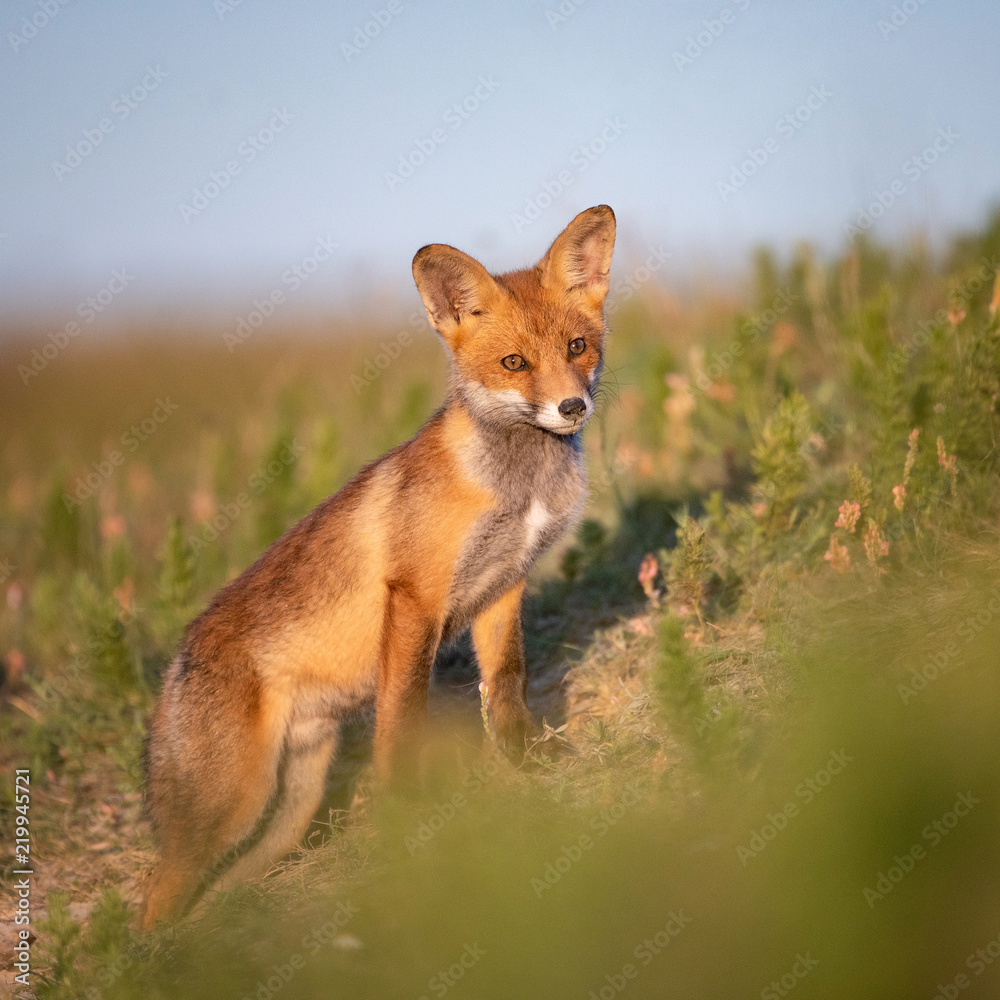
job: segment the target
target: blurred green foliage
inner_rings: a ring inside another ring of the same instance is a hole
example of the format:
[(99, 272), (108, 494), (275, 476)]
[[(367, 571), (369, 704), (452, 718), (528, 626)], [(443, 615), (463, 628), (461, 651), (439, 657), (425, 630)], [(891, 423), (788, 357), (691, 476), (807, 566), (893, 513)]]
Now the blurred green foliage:
[[(555, 756), (546, 743), (521, 772), (495, 757), (490, 743), (444, 736), (430, 751), (424, 799), (381, 799), (277, 875), (213, 901), (200, 917), (152, 938), (132, 935), (128, 907), (112, 887), (82, 927), (56, 893), (49, 896), (42, 998), (413, 996), (682, 996), (951, 997), (961, 974), (985, 997), (1000, 989), (997, 967), (974, 956), (1000, 936), (995, 897), (1000, 786), (995, 727), (1000, 703), (1000, 561), (997, 557), (1000, 368), (999, 215), (980, 233), (960, 237), (939, 265), (920, 244), (898, 251), (861, 238), (828, 264), (801, 246), (785, 261), (764, 248), (753, 257), (752, 310), (743, 314), (722, 296), (681, 303), (663, 293), (613, 306), (606, 393), (586, 443), (593, 493), (585, 521), (544, 565), (526, 607), (527, 642), (534, 670), (585, 670), (597, 652), (610, 696)], [(356, 392), (349, 381), (371, 355), (375, 338), (348, 346), (251, 344), (235, 359), (189, 343), (186, 359), (151, 345), (131, 378), (108, 381), (115, 354), (80, 357), (75, 377), (88, 390), (66, 396), (74, 360), (68, 355), (37, 381), (15, 427), (7, 414), (0, 544), (18, 553), (0, 620), (0, 651), (23, 651), (32, 716), (11, 708), (0, 713), (0, 734), (39, 773), (71, 781), (102, 767), (124, 789), (138, 789), (144, 720), (184, 623), (276, 536), (374, 456), (414, 432), (442, 395), (445, 367), (430, 335)], [(180, 405), (167, 426), (78, 503), (66, 503), (132, 409), (169, 390)], [(635, 577), (648, 553), (647, 593)]]

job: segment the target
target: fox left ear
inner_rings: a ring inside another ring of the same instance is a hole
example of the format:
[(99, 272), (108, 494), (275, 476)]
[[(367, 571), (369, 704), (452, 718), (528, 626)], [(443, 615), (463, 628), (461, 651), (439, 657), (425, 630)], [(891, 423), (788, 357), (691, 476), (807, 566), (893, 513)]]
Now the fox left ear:
[(602, 205), (580, 212), (554, 242), (540, 264), (543, 286), (554, 292), (576, 299), (585, 310), (601, 317), (609, 286), (609, 273), (615, 238), (616, 222), (614, 213), (608, 205)]
[(413, 275), (430, 322), (446, 342), (453, 347), (476, 327), (478, 317), (488, 310), (501, 294), (496, 283), (479, 261), (452, 247), (442, 244), (431, 244), (420, 249), (413, 259)]

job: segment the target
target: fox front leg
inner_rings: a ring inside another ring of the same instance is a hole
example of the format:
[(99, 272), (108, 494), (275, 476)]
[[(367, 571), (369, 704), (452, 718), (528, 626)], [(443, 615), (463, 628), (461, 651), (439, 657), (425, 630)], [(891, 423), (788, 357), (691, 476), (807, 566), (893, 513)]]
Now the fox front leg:
[(402, 789), (417, 786), (419, 749), (425, 722), (429, 680), (441, 633), (440, 624), (422, 610), (418, 602), (403, 588), (389, 590), (376, 707), (376, 728), (374, 742), (374, 759), (377, 773), (383, 783)]
[(510, 758), (520, 760), (525, 750), (525, 738), (532, 729), (532, 722), (526, 699), (527, 683), (521, 615), (521, 606), (525, 584), (523, 580), (504, 594), (473, 621), (472, 635), (482, 679), (487, 686), (489, 710), (497, 740)]

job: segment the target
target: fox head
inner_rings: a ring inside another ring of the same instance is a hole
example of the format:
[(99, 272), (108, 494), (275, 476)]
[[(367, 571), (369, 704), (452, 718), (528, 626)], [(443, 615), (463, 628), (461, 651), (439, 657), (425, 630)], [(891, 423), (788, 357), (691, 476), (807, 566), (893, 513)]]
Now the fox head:
[(569, 436), (579, 430), (594, 411), (593, 393), (601, 370), (606, 329), (603, 314), (615, 235), (615, 217), (611, 208), (603, 204), (580, 213), (557, 238), (540, 262), (533, 268), (491, 276), (479, 262), (455, 248), (441, 244), (427, 245), (415, 254), (413, 275), (430, 321), (443, 340), (452, 362), (452, 390), (476, 418), (495, 424), (527, 423), (553, 433)]

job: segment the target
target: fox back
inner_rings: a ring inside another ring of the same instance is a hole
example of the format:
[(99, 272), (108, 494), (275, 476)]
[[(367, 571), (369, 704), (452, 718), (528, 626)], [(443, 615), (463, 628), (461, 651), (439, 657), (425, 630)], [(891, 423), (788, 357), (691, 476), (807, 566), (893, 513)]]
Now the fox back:
[(413, 439), (383, 455), (276, 541), (261, 558), (222, 590), (189, 628), (168, 673), (149, 733), (148, 801), (162, 857), (147, 887), (144, 925), (180, 912), (205, 883), (229, 884), (258, 873), (297, 845), (316, 811), (344, 717), (375, 701), (375, 765), (384, 781), (413, 782), (431, 667), (440, 644), (470, 626), (494, 729), (511, 756), (522, 754), (532, 722), (528, 709), (520, 610), (526, 575), (537, 558), (578, 516), (586, 493), (579, 432), (593, 412), (606, 335), (603, 313), (616, 223), (610, 207), (600, 206), (577, 215), (536, 267), (492, 277), (476, 260), (447, 245), (430, 245), (417, 252), (412, 269), (421, 298), (451, 360), (451, 383), (447, 400)]

